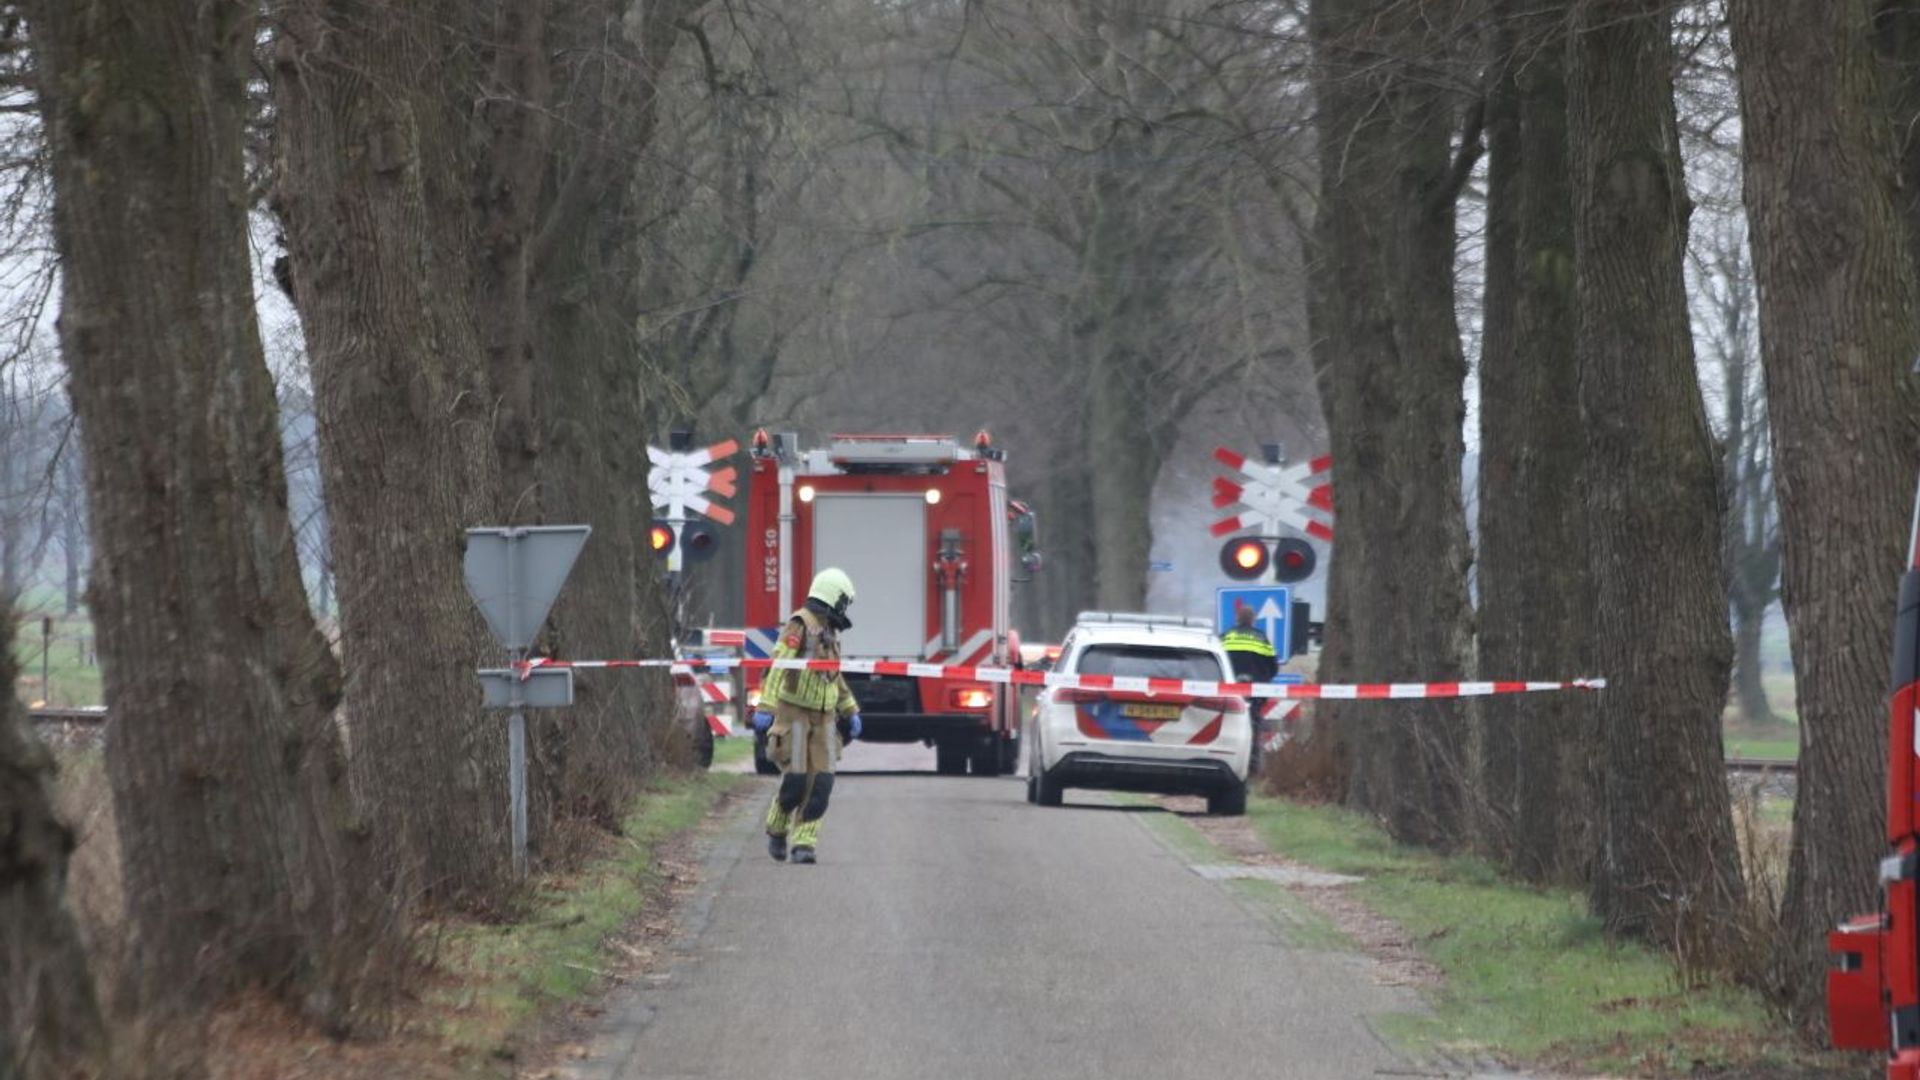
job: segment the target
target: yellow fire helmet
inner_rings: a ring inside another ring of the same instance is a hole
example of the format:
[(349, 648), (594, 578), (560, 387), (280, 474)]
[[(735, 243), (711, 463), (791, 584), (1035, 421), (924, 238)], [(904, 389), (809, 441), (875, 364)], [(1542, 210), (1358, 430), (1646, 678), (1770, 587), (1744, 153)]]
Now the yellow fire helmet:
[(855, 598), (854, 584), (845, 572), (837, 568), (828, 568), (821, 571), (813, 578), (807, 598), (819, 601), (836, 612), (844, 612)]

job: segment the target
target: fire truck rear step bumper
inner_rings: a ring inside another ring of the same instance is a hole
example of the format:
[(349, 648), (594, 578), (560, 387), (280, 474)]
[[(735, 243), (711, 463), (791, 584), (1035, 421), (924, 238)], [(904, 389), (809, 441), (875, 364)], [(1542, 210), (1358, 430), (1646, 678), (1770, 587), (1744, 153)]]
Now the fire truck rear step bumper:
[(882, 743), (908, 743), (961, 735), (981, 736), (988, 731), (991, 718), (983, 713), (933, 714), (906, 713), (863, 713), (862, 741)]

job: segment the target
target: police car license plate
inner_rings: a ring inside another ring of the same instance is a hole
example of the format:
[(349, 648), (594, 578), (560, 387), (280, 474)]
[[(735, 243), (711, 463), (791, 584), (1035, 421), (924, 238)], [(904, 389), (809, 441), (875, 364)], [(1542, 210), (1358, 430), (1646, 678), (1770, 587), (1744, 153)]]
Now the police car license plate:
[(1181, 707), (1176, 705), (1140, 703), (1129, 703), (1123, 706), (1122, 712), (1124, 716), (1137, 719), (1168, 720), (1178, 719), (1182, 711)]

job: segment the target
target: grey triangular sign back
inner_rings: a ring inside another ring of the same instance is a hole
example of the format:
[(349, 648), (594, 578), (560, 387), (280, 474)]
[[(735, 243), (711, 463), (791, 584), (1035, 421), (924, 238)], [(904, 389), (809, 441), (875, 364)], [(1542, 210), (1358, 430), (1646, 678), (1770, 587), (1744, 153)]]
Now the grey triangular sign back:
[(544, 623), (592, 528), (588, 525), (468, 529), (464, 566), (466, 586), (495, 636), (508, 651), (526, 651)]

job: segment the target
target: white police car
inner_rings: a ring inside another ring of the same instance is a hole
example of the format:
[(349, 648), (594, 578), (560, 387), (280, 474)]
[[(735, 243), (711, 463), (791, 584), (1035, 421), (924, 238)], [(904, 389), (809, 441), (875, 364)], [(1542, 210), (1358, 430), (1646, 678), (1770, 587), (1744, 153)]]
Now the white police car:
[(1205, 795), (1211, 814), (1244, 814), (1253, 729), (1248, 701), (1238, 697), (1148, 688), (1147, 679), (1175, 679), (1190, 683), (1232, 682), (1230, 663), (1211, 625), (1200, 619), (1086, 611), (1062, 644), (1056, 672), (1092, 677), (1101, 685), (1090, 688), (1049, 687), (1042, 692), (1027, 725), (1028, 801), (1058, 807), (1067, 788)]

